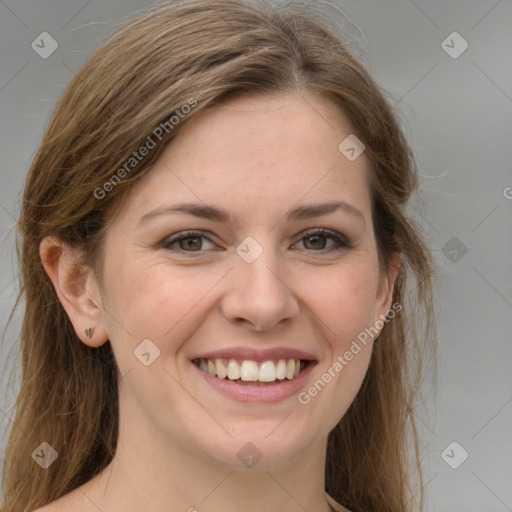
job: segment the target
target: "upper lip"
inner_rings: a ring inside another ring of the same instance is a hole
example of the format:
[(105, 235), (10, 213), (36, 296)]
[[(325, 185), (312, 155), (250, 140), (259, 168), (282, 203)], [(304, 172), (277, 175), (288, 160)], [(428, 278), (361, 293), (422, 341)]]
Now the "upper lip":
[(280, 347), (265, 349), (258, 349), (243, 347), (235, 347), (231, 348), (226, 348), (213, 351), (206, 353), (201, 353), (192, 359), (227, 359), (250, 360), (261, 362), (272, 360), (289, 359), (296, 359), (312, 361), (316, 361), (316, 359), (312, 354), (299, 350), (284, 347)]

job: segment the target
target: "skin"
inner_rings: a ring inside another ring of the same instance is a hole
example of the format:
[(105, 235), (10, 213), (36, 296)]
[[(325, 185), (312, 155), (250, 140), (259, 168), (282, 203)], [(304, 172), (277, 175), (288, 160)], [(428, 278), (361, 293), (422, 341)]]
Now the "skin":
[[(295, 396), (273, 404), (242, 404), (220, 394), (200, 379), (190, 359), (201, 352), (236, 346), (263, 348), (287, 346), (309, 352), (319, 361), (308, 378), (306, 390), (349, 349), (353, 340), (391, 307), (393, 288), (398, 268), (398, 254), (387, 271), (381, 274), (373, 230), (365, 153), (351, 162), (337, 148), (352, 131), (344, 115), (327, 99), (302, 92), (238, 98), (195, 119), (164, 152), (152, 170), (133, 186), (125, 204), (110, 226), (106, 239), (102, 280), (91, 270), (76, 267), (76, 255), (53, 236), (41, 242), (42, 262), (82, 342), (97, 347), (110, 339), (120, 371), (120, 432), (117, 452), (110, 466), (88, 483), (40, 511), (97, 510), (108, 512), (191, 510), (210, 512), (258, 511), (262, 510), (328, 512), (323, 480), (327, 436), (351, 405), (368, 368), (373, 342), (369, 343), (305, 406)], [(189, 201), (214, 205), (239, 216), (238, 223), (220, 222), (176, 213), (157, 216), (139, 224), (141, 216), (163, 205)], [(341, 200), (358, 209), (362, 217), (340, 210), (317, 217), (288, 221), (284, 215), (295, 206)], [(188, 241), (202, 252), (186, 249), (186, 240), (164, 249), (160, 241), (190, 229), (205, 231), (206, 239)], [(161, 354), (150, 366), (144, 366), (132, 353), (142, 340), (150, 338)], [(250, 265), (236, 253), (237, 246), (250, 235), (263, 247), (263, 253)], [(303, 232), (316, 228), (330, 229), (349, 241), (351, 246), (328, 252), (338, 244), (331, 238), (312, 239)], [(253, 468), (244, 467), (236, 454), (247, 442), (252, 442), (263, 456)], [(93, 338), (87, 340), (84, 329), (95, 326)]]

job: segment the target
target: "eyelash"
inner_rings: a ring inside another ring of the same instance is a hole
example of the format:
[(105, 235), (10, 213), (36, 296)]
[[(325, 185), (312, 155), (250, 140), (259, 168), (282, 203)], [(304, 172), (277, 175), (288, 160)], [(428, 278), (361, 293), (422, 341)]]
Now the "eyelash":
[[(323, 235), (335, 241), (337, 245), (328, 249), (322, 249), (317, 251), (304, 249), (309, 252), (320, 253), (329, 253), (344, 250), (351, 249), (353, 246), (342, 237), (330, 230), (323, 228), (317, 228), (304, 232), (299, 241), (302, 241), (307, 238), (317, 235)], [(201, 231), (191, 230), (173, 236), (165, 239), (161, 242), (160, 247), (166, 249), (179, 252), (199, 255), (205, 251), (201, 250), (197, 251), (187, 251), (180, 248), (176, 250), (171, 248), (171, 246), (189, 238), (204, 238), (213, 243), (215, 243)]]

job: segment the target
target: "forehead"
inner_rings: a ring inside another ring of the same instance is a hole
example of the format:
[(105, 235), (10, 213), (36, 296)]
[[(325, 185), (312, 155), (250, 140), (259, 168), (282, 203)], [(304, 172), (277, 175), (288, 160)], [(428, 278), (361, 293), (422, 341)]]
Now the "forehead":
[(308, 202), (339, 200), (358, 203), (359, 210), (370, 206), (367, 182), (367, 161), (364, 153), (352, 162), (341, 152), (339, 146), (352, 132), (348, 120), (337, 106), (326, 97), (308, 95), (302, 93), (244, 96), (226, 102), (200, 114), (167, 147), (151, 170), (133, 186), (127, 200), (130, 213), (138, 216), (145, 209), (173, 199), (212, 203), (216, 203), (234, 211), (250, 211), (253, 206), (259, 205), (261, 209), (251, 211), (259, 216), (270, 204), (273, 208), (298, 203), (303, 199)]
[[(263, 156), (259, 150), (264, 148), (267, 152), (275, 149), (286, 155), (286, 150), (295, 153), (305, 143), (312, 159), (318, 158), (321, 151), (332, 153), (339, 150), (340, 137), (344, 138), (352, 133), (348, 119), (338, 106), (331, 100), (322, 95), (314, 95), (304, 92), (284, 93), (249, 95), (233, 99), (203, 112), (179, 134), (172, 144), (174, 157), (186, 152), (193, 153), (200, 149), (212, 155), (229, 155), (236, 159), (237, 154), (250, 154)], [(306, 157), (306, 151), (301, 151), (301, 157)]]

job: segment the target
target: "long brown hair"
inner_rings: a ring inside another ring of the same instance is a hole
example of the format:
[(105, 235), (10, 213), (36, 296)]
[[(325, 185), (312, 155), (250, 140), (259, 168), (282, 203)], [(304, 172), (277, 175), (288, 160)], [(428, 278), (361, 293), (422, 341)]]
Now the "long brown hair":
[[(437, 351), (432, 306), (432, 260), (420, 233), (403, 209), (417, 187), (417, 172), (413, 154), (391, 105), (363, 65), (350, 53), (347, 43), (321, 11), (304, 3), (290, 2), (278, 6), (246, 0), (188, 0), (163, 4), (123, 26), (94, 53), (69, 84), (57, 105), (27, 177), (17, 229), (20, 267), (20, 292), (15, 308), (23, 297), (24, 313), (20, 339), (22, 373), (20, 389), (13, 411), (14, 417), (5, 455), (2, 511), (26, 512), (53, 501), (91, 479), (110, 462), (115, 452), (118, 430), (118, 374), (109, 342), (94, 350), (79, 340), (40, 261), (39, 244), (46, 235), (54, 235), (82, 252), (84, 264), (92, 266), (101, 277), (102, 245), (109, 221), (134, 182), (148, 171), (166, 146), (200, 113), (236, 96), (253, 93), (302, 92), (325, 95), (341, 108), (358, 138), (364, 143), (369, 161), (374, 226), (380, 260), (384, 269), (394, 252), (401, 252), (402, 263), (392, 299), (403, 307), (385, 326), (372, 352), (370, 364), (360, 390), (344, 417), (329, 435), (325, 477), (326, 492), (353, 512), (406, 512), (423, 509), (422, 474), (419, 441), (414, 414), (428, 354), (434, 369)], [(167, 127), (150, 153), (125, 173), (118, 172), (159, 126)], [(59, 460), (44, 471), (31, 459), (31, 452), (45, 440), (58, 451)], [(197, 103), (171, 128), (168, 120), (193, 102)]]

